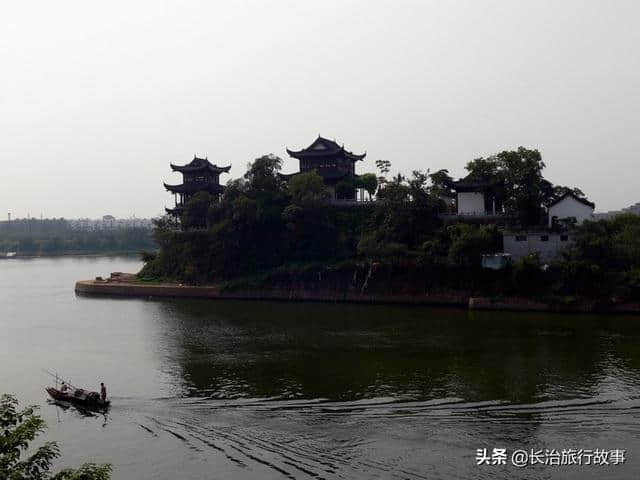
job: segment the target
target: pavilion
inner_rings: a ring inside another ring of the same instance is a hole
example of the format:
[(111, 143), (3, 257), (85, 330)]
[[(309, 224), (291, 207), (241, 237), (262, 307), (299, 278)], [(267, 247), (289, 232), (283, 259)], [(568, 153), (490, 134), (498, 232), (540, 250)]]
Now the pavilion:
[(164, 183), (166, 190), (174, 194), (174, 208), (165, 208), (166, 212), (171, 216), (179, 217), (183, 210), (185, 204), (195, 194), (202, 191), (206, 192), (219, 199), (224, 190), (224, 186), (220, 185), (219, 180), (220, 173), (228, 173), (232, 166), (220, 167), (209, 162), (207, 158), (199, 158), (195, 155), (193, 160), (187, 164), (182, 166), (178, 165), (170, 164), (171, 169), (175, 172), (183, 173), (183, 181), (181, 184), (171, 185)]

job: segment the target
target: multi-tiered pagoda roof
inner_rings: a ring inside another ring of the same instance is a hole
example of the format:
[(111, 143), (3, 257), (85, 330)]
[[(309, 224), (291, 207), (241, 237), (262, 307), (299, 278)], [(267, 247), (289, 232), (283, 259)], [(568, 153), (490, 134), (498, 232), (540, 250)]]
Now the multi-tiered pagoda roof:
[(339, 192), (339, 183), (349, 179), (356, 179), (355, 162), (365, 159), (366, 153), (356, 154), (350, 152), (333, 140), (319, 136), (316, 140), (306, 148), (298, 151), (287, 149), (287, 153), (292, 157), (298, 159), (300, 164), (299, 171), (291, 174), (281, 176), (286, 179), (298, 174), (314, 171), (323, 178), (324, 183), (328, 186), (334, 198), (350, 200), (355, 199), (355, 186), (351, 192), (342, 188), (342, 193)]
[(171, 209), (167, 208), (165, 209), (167, 213), (175, 216), (179, 216), (184, 208), (184, 204), (195, 194), (202, 191), (208, 192), (209, 194), (218, 196), (223, 193), (225, 187), (219, 184), (219, 177), (221, 173), (228, 173), (232, 166), (220, 167), (209, 162), (207, 158), (199, 158), (195, 155), (193, 160), (185, 165), (178, 165), (170, 164), (171, 169), (176, 172), (182, 173), (183, 177), (183, 183), (174, 185), (163, 183), (166, 190), (174, 194), (175, 198), (175, 207)]
[(170, 164), (171, 170), (183, 173), (201, 173), (208, 172), (213, 174), (228, 173), (231, 167), (230, 165), (225, 167), (219, 167), (209, 162), (207, 158), (199, 158), (194, 155), (194, 159), (186, 165), (179, 166), (181, 165)]
[(312, 161), (328, 157), (335, 157), (354, 163), (365, 158), (366, 153), (360, 154), (355, 154), (345, 149), (344, 145), (340, 145), (333, 140), (318, 136), (318, 138), (310, 145), (307, 148), (297, 151), (286, 149), (287, 153), (292, 157), (302, 161), (307, 160)]

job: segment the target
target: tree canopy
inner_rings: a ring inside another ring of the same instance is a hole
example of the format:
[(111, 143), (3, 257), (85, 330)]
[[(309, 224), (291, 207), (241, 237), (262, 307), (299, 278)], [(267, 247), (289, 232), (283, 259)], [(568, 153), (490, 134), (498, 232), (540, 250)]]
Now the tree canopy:
[[(188, 282), (226, 282), (309, 264), (330, 266), (353, 262), (385, 263), (392, 271), (395, 265), (403, 265), (401, 270), (420, 269), (417, 279), (430, 274), (437, 286), (472, 290), (587, 298), (638, 298), (640, 292), (640, 220), (634, 216), (570, 226), (576, 243), (545, 270), (536, 257), (521, 259), (503, 272), (491, 274), (482, 271), (481, 255), (502, 252), (501, 228), (513, 217), (519, 226), (540, 228), (546, 203), (569, 192), (580, 197), (584, 195), (579, 189), (553, 184), (543, 177), (545, 165), (538, 151), (521, 147), (485, 158), (478, 158), (468, 163), (466, 180), (491, 184), (497, 206), (509, 213), (502, 225), (458, 222), (440, 214), (447, 210), (446, 201), (452, 194), (453, 180), (446, 169), (433, 172), (416, 170), (409, 175), (398, 174), (379, 183), (374, 174), (359, 176), (357, 186), (376, 193), (376, 202), (358, 202), (346, 207), (331, 201), (329, 192), (322, 178), (314, 171), (297, 174), (286, 181), (278, 174), (282, 163), (278, 157), (267, 155), (254, 160), (243, 178), (229, 182), (220, 200), (203, 195), (195, 195), (186, 206), (182, 230), (176, 230), (165, 220), (158, 221), (154, 236), (160, 247), (158, 255), (148, 255), (140, 277), (177, 279)], [(390, 172), (391, 162), (379, 161), (379, 167), (384, 176)], [(205, 228), (187, 228), (202, 225), (202, 215), (206, 216)]]
[[(106, 480), (110, 478), (111, 467), (107, 465), (100, 465), (89, 463), (83, 465), (77, 469), (65, 469), (55, 474), (51, 473), (53, 461), (61, 455), (58, 445), (54, 442), (47, 442), (36, 448), (30, 448), (30, 443), (47, 428), (44, 421), (36, 412), (38, 407), (30, 406), (19, 410), (17, 399), (13, 396), (4, 394), (0, 398), (0, 478), (8, 480)], [(29, 451), (29, 456), (23, 456)]]

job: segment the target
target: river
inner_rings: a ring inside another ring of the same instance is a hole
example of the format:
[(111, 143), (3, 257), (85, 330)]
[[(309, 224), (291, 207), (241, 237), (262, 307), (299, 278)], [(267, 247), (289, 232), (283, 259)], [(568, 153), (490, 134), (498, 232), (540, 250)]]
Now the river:
[[(38, 404), (49, 428), (43, 438), (59, 441), (63, 455), (56, 468), (91, 461), (112, 463), (114, 480), (134, 479), (406, 478), (488, 478), (567, 479), (639, 478), (640, 466), (640, 318), (631, 316), (559, 315), (485, 312), (415, 307), (230, 301), (129, 299), (77, 297), (72, 289), (75, 281), (115, 271), (136, 271), (141, 265), (136, 258), (69, 258), (0, 261), (0, 392), (15, 393), (23, 404)], [(478, 449), (506, 448), (509, 455), (516, 449), (626, 449), (626, 462), (616, 465), (554, 466), (476, 465)], [(49, 403), (43, 388), (52, 381), (41, 369), (60, 371), (74, 383), (98, 389), (100, 380), (106, 382), (113, 405), (107, 415), (91, 415)]]

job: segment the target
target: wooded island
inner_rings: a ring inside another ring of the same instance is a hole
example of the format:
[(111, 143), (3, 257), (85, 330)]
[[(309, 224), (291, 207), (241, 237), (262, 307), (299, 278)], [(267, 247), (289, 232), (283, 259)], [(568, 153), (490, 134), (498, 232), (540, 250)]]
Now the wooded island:
[[(391, 162), (377, 160), (378, 174), (355, 174), (355, 163), (365, 155), (354, 155), (335, 142), (320, 137), (305, 150), (288, 152), (300, 160), (300, 172), (283, 176), (281, 158), (270, 154), (252, 161), (243, 177), (219, 185), (219, 174), (229, 170), (197, 158), (184, 167), (171, 167), (183, 174), (183, 184), (165, 187), (178, 195), (174, 208), (156, 222), (154, 236), (160, 250), (144, 255), (145, 264), (138, 277), (141, 282), (169, 282), (198, 285), (213, 285), (230, 290), (241, 288), (316, 289), (359, 289), (364, 294), (438, 295), (503, 297), (519, 296), (563, 303), (589, 301), (604, 305), (637, 301), (640, 297), (640, 216), (626, 215), (599, 221), (572, 217), (564, 218), (550, 217), (553, 206), (568, 199), (593, 210), (593, 205), (578, 188), (555, 185), (543, 176), (545, 165), (539, 152), (522, 147), (468, 162), (466, 178), (454, 181), (445, 169), (434, 171), (413, 171), (409, 176), (399, 173), (390, 178)], [(535, 234), (543, 244), (556, 234), (561, 243), (554, 258), (542, 258), (537, 251), (514, 259), (504, 253), (504, 238), (511, 234), (515, 243)], [(465, 211), (461, 203), (469, 204), (469, 192), (481, 199), (479, 212)], [(482, 257), (503, 255), (509, 260), (492, 267)]]

